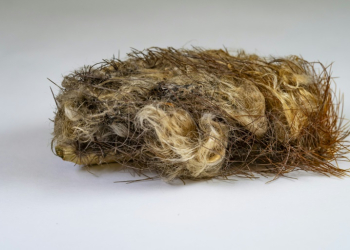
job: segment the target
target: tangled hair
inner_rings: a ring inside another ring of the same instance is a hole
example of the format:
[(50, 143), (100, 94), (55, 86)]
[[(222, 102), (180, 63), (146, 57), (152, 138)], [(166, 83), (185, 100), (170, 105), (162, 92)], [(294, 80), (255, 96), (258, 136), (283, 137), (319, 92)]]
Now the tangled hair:
[(349, 145), (346, 139), (350, 132), (343, 123), (341, 103), (330, 87), (332, 81), (329, 68), (319, 63), (308, 62), (297, 56), (281, 58), (265, 58), (239, 51), (234, 56), (226, 50), (206, 50), (195, 48), (191, 50), (168, 48), (150, 48), (143, 51), (133, 50), (125, 61), (114, 58), (91, 66), (87, 66), (64, 77), (61, 90), (56, 98), (57, 110), (55, 118), (52, 144), (58, 156), (80, 165), (89, 165), (116, 162), (141, 174), (151, 170), (164, 180), (226, 178), (231, 175), (250, 178), (271, 173), (278, 177), (295, 170), (311, 171), (339, 177), (347, 175), (347, 171), (336, 166), (336, 160), (348, 160)]

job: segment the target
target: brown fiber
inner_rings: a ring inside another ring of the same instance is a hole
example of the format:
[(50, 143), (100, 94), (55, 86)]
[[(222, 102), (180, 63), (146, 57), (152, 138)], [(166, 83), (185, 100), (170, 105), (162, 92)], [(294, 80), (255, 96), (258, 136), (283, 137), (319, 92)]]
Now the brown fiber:
[(348, 160), (349, 144), (346, 140), (350, 130), (343, 123), (341, 102), (331, 88), (330, 68), (318, 63), (308, 62), (297, 56), (281, 58), (266, 58), (240, 51), (232, 55), (227, 50), (177, 49), (150, 48), (143, 51), (133, 50), (125, 61), (113, 58), (91, 66), (86, 66), (64, 77), (61, 90), (56, 98), (57, 110), (54, 121), (53, 144), (57, 155), (66, 160), (82, 165), (116, 162), (141, 174), (151, 170), (164, 180), (225, 178), (229, 176), (252, 177), (274, 173), (276, 178), (292, 171), (299, 170), (311, 171), (339, 177), (347, 175), (348, 171), (337, 167), (336, 160)]

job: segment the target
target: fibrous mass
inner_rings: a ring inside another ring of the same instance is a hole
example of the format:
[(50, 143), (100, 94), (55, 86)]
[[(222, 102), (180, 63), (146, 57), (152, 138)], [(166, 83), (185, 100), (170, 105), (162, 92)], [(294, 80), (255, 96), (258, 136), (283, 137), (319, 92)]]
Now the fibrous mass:
[(341, 102), (331, 89), (332, 81), (329, 69), (320, 63), (308, 62), (296, 55), (282, 58), (262, 57), (240, 51), (233, 53), (223, 50), (150, 48), (142, 51), (133, 50), (124, 61), (115, 58), (90, 66), (85, 66), (64, 77), (60, 92), (55, 99), (57, 106), (54, 122), (53, 144), (56, 154), (66, 160), (82, 165), (117, 163), (141, 174), (150, 171), (167, 181), (175, 179), (198, 179), (225, 178), (229, 176), (252, 177), (259, 175), (273, 174), (276, 178), (295, 170), (311, 171), (340, 177), (346, 175), (347, 171), (338, 167), (333, 161), (345, 159), (349, 149), (346, 139), (349, 133), (341, 115)]

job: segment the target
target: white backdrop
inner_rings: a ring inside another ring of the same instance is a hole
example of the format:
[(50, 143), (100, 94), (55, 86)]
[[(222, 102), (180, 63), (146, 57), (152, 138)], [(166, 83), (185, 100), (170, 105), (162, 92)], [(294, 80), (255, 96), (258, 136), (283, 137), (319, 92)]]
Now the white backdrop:
[[(350, 118), (350, 48), (350, 1), (231, 1), (105, 1), (19, 1), (1, 0), (0, 5), (0, 193), (0, 249), (86, 249), (309, 249), (350, 249), (350, 178), (340, 179), (300, 172), (288, 175), (299, 180), (283, 178), (268, 184), (269, 179), (262, 178), (255, 180), (189, 182), (185, 185), (179, 184), (170, 185), (158, 180), (126, 184), (113, 182), (134, 179), (128, 172), (94, 171), (95, 175), (53, 155), (50, 149), (51, 132), (54, 126), (47, 118), (53, 118), (55, 105), (48, 86), (58, 90), (46, 78), (60, 83), (62, 76), (77, 68), (120, 54), (122, 59), (131, 47), (139, 49), (155, 46), (176, 48), (193, 45), (211, 48), (243, 49), (262, 55), (284, 56), (292, 54), (301, 55), (308, 61), (319, 60), (326, 64), (335, 62), (332, 69), (338, 87), (345, 95), (345, 115)], [(341, 167), (350, 167), (348, 163), (342, 163)]]

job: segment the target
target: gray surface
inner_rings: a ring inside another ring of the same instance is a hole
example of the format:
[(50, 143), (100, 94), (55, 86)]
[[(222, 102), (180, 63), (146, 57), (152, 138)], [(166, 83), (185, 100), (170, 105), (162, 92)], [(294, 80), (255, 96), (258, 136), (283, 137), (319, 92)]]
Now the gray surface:
[(56, 157), (49, 151), (52, 126), (47, 118), (52, 118), (55, 106), (46, 76), (59, 83), (63, 75), (85, 64), (92, 64), (119, 52), (122, 59), (131, 47), (142, 49), (151, 46), (170, 46), (177, 47), (195, 45), (210, 48), (240, 48), (263, 55), (282, 56), (292, 54), (302, 55), (307, 61), (319, 60), (327, 65), (334, 61), (333, 72), (340, 90), (345, 93), (345, 114), (350, 118), (350, 80), (349, 45), (350, 1), (124, 1), (6, 1), (2, 0), (0, 6), (0, 131), (0, 249), (230, 249), (350, 249), (349, 233), (350, 229), (350, 179), (340, 179), (300, 173), (291, 175), (298, 181), (284, 178), (266, 185), (268, 179), (244, 180), (233, 182), (210, 181), (206, 182), (171, 185), (159, 181), (122, 184), (113, 181), (133, 179), (127, 172), (95, 172), (98, 177)]

